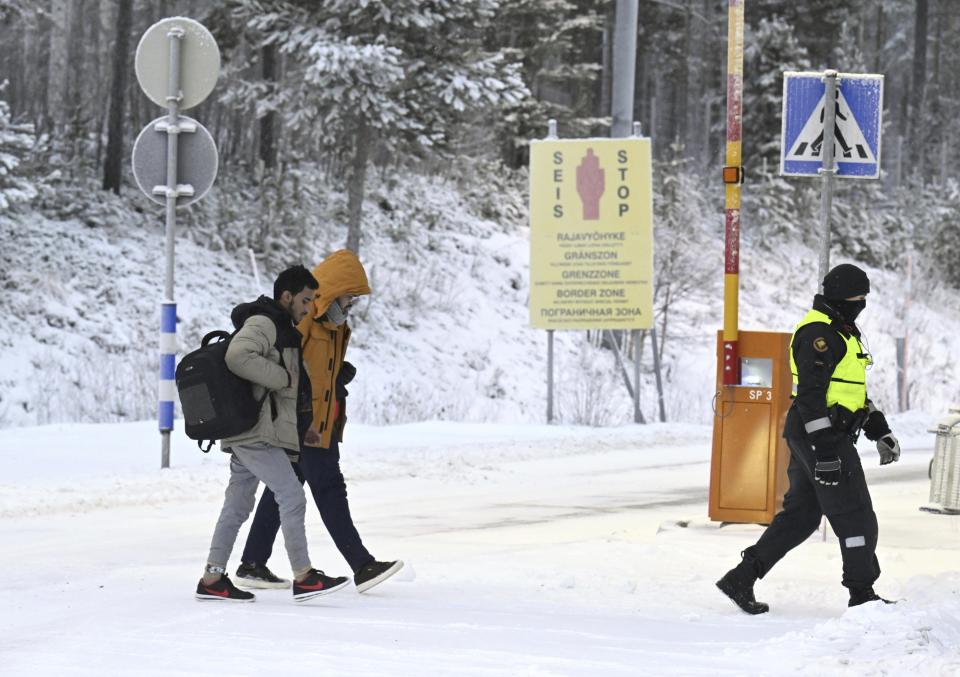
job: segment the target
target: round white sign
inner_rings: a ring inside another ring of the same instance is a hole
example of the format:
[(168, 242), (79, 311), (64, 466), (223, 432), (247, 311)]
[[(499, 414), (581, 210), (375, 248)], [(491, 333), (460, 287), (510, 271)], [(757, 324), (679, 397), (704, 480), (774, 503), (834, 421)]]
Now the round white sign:
[(135, 69), (139, 84), (147, 96), (156, 104), (166, 109), (169, 83), (171, 29), (179, 29), (183, 32), (180, 41), (180, 89), (183, 97), (179, 105), (181, 111), (194, 107), (203, 101), (213, 89), (219, 76), (220, 64), (220, 53), (218, 45), (209, 30), (197, 21), (183, 17), (172, 17), (157, 22), (144, 33), (136, 50)]
[[(180, 132), (178, 144), (177, 185), (191, 185), (194, 191), (193, 195), (177, 197), (177, 207), (189, 205), (201, 199), (211, 188), (217, 175), (219, 158), (215, 143), (209, 131), (198, 122), (186, 116), (179, 116), (181, 121), (196, 125), (196, 132)], [(158, 124), (167, 122), (168, 118), (164, 116), (153, 121), (143, 129), (134, 144), (132, 162), (134, 176), (140, 190), (152, 200), (160, 204), (166, 204), (166, 194), (154, 192), (154, 187), (167, 185), (168, 133), (157, 129)]]

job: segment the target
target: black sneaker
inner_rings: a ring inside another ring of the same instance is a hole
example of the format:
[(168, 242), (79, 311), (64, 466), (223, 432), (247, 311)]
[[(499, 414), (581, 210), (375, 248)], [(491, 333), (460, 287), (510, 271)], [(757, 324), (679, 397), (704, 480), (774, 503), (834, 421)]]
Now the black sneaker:
[(323, 571), (312, 569), (309, 574), (303, 581), (294, 581), (292, 586), (293, 598), (295, 602), (302, 602), (318, 596), (329, 594), (337, 591), (345, 587), (349, 582), (348, 577), (332, 577), (325, 575)]
[(715, 585), (736, 604), (740, 609), (749, 614), (754, 615), (765, 613), (769, 611), (769, 607), (766, 603), (758, 602), (755, 598), (753, 588), (756, 578), (744, 573), (742, 568), (745, 564), (741, 563), (738, 567), (730, 570)]
[(279, 577), (272, 573), (265, 564), (247, 563), (242, 563), (236, 573), (239, 585), (248, 588), (273, 589), (284, 589), (290, 587), (290, 581)]
[(876, 594), (872, 587), (865, 588), (850, 588), (850, 598), (848, 603), (848, 607), (853, 607), (870, 602), (881, 601), (887, 604), (894, 604), (897, 602), (885, 599)]
[(387, 562), (374, 561), (361, 568), (354, 576), (354, 581), (358, 592), (362, 593), (371, 588), (386, 580), (401, 570), (403, 566), (403, 562), (399, 560), (395, 561)]
[(256, 598), (254, 594), (238, 589), (224, 572), (219, 580), (214, 583), (208, 585), (203, 583), (202, 578), (198, 583), (195, 596), (197, 600), (204, 600), (235, 602), (254, 602)]

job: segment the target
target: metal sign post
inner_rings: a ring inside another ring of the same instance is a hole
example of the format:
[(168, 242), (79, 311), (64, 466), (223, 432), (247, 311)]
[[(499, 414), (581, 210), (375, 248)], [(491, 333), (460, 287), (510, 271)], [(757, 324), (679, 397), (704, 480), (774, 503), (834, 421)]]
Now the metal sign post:
[(158, 421), (162, 445), (161, 468), (170, 467), (170, 434), (173, 428), (175, 398), (176, 336), (176, 306), (174, 298), (174, 263), (176, 208), (199, 200), (211, 188), (217, 172), (218, 156), (214, 142), (208, 131), (196, 121), (181, 115), (183, 111), (203, 101), (213, 88), (219, 75), (220, 59), (219, 48), (207, 29), (192, 19), (177, 17), (162, 20), (149, 28), (144, 34), (137, 48), (135, 64), (139, 83), (147, 96), (157, 104), (167, 108), (167, 115), (150, 123), (140, 134), (134, 146), (132, 162), (134, 175), (140, 189), (154, 201), (165, 205), (165, 274), (164, 297), (161, 304)]
[(785, 176), (820, 176), (822, 180), (820, 222), (822, 237), (818, 271), (820, 284), (830, 267), (831, 217), (834, 178), (875, 179), (880, 176), (883, 75), (839, 73), (833, 69), (822, 72), (784, 72), (783, 116), (781, 142), (781, 174)]
[[(641, 137), (639, 123), (634, 121), (636, 50), (638, 27), (638, 0), (616, 0), (616, 21), (613, 40), (613, 83), (611, 114), (612, 119), (611, 138), (621, 138), (630, 136)], [(632, 397), (635, 423), (645, 423), (640, 408), (639, 351), (635, 352), (635, 376), (632, 388), (623, 364), (616, 337), (612, 337), (611, 341), (619, 367), (623, 373), (625, 384)], [(637, 341), (639, 337), (639, 330), (633, 329), (632, 334), (633, 341)], [(651, 329), (654, 336), (656, 331), (654, 322)], [(654, 337), (653, 346), (657, 345)]]
[(633, 118), (635, 83), (636, 51), (638, 28), (638, 0), (617, 0), (613, 41), (612, 103), (611, 118), (612, 116), (611, 137), (621, 138), (630, 136), (633, 130)]
[(548, 424), (553, 422), (554, 416), (554, 329), (547, 329), (547, 336), (547, 411), (546, 415)]
[(833, 191), (833, 181), (836, 171), (834, 167), (834, 143), (828, 141), (835, 137), (836, 129), (836, 106), (828, 104), (837, 99), (837, 71), (828, 69), (824, 74), (825, 92), (825, 100), (827, 104), (824, 108), (822, 156), (822, 166), (819, 171), (822, 177), (820, 221), (822, 237), (818, 274), (822, 293), (822, 281), (829, 269), (830, 263), (831, 229), (830, 223)]
[[(547, 410), (546, 415), (548, 424), (553, 423), (554, 415), (554, 329), (547, 329)], [(551, 118), (548, 122), (548, 130), (547, 139), (554, 140), (558, 138), (557, 120)]]

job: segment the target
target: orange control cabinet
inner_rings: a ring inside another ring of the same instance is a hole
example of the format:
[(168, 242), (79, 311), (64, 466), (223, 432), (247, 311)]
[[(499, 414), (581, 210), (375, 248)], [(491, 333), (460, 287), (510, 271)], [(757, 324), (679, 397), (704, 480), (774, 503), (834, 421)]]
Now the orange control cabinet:
[(786, 413), (791, 403), (791, 377), (788, 352), (791, 334), (775, 332), (738, 332), (741, 385), (723, 386), (722, 374), (724, 349), (722, 332), (717, 333), (717, 395), (715, 406), (709, 499), (709, 518), (714, 521), (768, 524), (782, 507), (783, 496), (788, 486), (786, 470), (789, 459), (789, 450), (782, 433)]

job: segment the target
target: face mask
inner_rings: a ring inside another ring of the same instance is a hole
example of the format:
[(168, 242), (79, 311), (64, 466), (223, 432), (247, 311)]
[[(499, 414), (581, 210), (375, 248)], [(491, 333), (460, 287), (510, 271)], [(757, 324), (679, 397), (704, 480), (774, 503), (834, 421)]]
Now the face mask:
[(327, 320), (337, 326), (343, 325), (347, 318), (347, 312), (343, 310), (337, 300), (334, 300), (330, 305), (325, 313)]
[(846, 321), (850, 323), (854, 323), (859, 314), (863, 311), (866, 305), (866, 300), (850, 301), (845, 300), (835, 301), (831, 301), (831, 303)]

